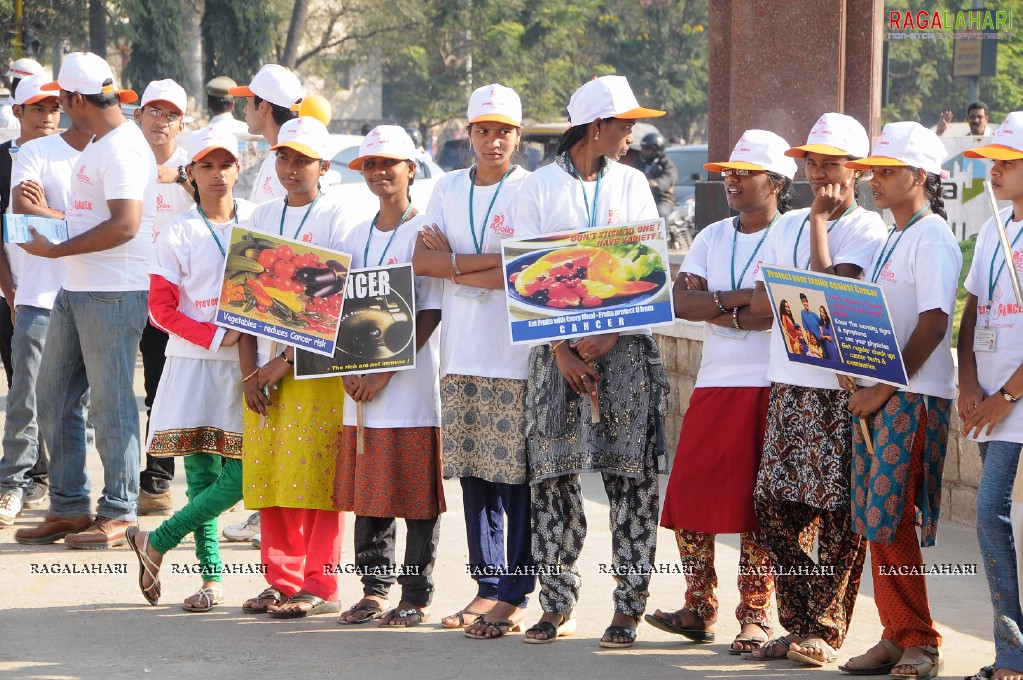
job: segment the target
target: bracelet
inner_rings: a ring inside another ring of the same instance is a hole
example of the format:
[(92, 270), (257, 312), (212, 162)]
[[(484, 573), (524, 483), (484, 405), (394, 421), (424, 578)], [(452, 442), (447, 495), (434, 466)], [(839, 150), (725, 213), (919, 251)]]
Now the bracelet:
[(260, 369), (258, 368), (252, 372), (248, 375), (244, 377), (242, 381), (243, 383), (249, 381), (249, 380), (257, 375)]
[(293, 366), (294, 366), (294, 361), (293, 359), (289, 359), (284, 351), (282, 351), (278, 357), (279, 358), (283, 359), (288, 365)]
[(563, 339), (555, 342), (551, 344), (551, 348), (552, 356), (556, 356), (556, 352), (559, 347), (567, 341)]
[(735, 307), (732, 311), (732, 324), (734, 328), (738, 330), (742, 330), (738, 318), (739, 307)]
[(720, 299), (719, 295), (719, 291), (713, 291), (713, 300), (721, 313), (727, 313), (728, 311), (723, 305)]
[(458, 267), (456, 259), (456, 255), (453, 251), (451, 254), (451, 262), (453, 271), (455, 276), (460, 276), (463, 274)]

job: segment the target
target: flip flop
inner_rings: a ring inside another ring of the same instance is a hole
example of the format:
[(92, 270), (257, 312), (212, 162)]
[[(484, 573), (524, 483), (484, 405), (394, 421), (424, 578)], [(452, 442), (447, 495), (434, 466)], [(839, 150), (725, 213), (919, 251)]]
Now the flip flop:
[(404, 609), (393, 610), (393, 618), (410, 618), (414, 619), (404, 624), (394, 624), (381, 622), (378, 627), (389, 628), (414, 627), (426, 623), (429, 619), (429, 613), (417, 607), (409, 607)]
[[(147, 533), (141, 549), (137, 547), (134, 539), (140, 530), (135, 526), (130, 526), (126, 531), (127, 542), (137, 558), (139, 565), (139, 573), (138, 584), (143, 596), (150, 605), (157, 606), (161, 592), (159, 577), (159, 569), (148, 556), (149, 534)], [(147, 588), (143, 584), (145, 575), (149, 577), (152, 582)]]
[(291, 603), (303, 603), (312, 605), (309, 609), (285, 610), (278, 610), (270, 611), (271, 617), (277, 619), (292, 619), (303, 618), (320, 614), (337, 613), (340, 609), (339, 601), (325, 601), (324, 599), (304, 591), (299, 591), (280, 605)]
[(478, 625), (485, 626), (487, 629), (498, 632), (496, 635), (484, 635), (472, 633), (465, 631), (463, 636), (473, 639), (487, 640), (496, 639), (502, 637), (509, 632), (517, 632), (521, 631), (521, 622), (513, 622), (509, 620), (497, 621), (493, 622), (485, 620), (484, 616), (480, 615), (471, 625)]
[[(198, 613), (208, 612), (216, 605), (224, 602), (223, 588), (217, 587), (215, 588), (200, 588), (194, 595), (187, 599), (182, 605), (182, 609), (187, 612)], [(199, 598), (193, 605), (187, 601), (193, 598)]]
[[(715, 633), (706, 631), (705, 628), (698, 629), (694, 628), (685, 628), (680, 626), (675, 623), (678, 617), (673, 613), (668, 613), (670, 618), (662, 618), (652, 614), (645, 615), (644, 620), (649, 624), (665, 632), (681, 635), (695, 642), (704, 643), (713, 643), (715, 640)], [(686, 609), (706, 627), (706, 624), (693, 612)]]
[(345, 613), (352, 614), (360, 612), (366, 612), (367, 616), (357, 620), (347, 620), (340, 617), (336, 620), (339, 625), (359, 625), (382, 618), (391, 609), (385, 609), (374, 603), (372, 604), (354, 605)]
[[(635, 629), (629, 629), (619, 626), (612, 625), (606, 629), (599, 643), (599, 647), (616, 649), (623, 648), (628, 648), (632, 647), (637, 637), (637, 633)], [(602, 638), (610, 636), (618, 636), (628, 638), (627, 642), (622, 642), (606, 641)]]
[(243, 603), (242, 611), (247, 614), (261, 614), (268, 613), (269, 606), (260, 607), (255, 605), (249, 605), (248, 602), (258, 603), (263, 600), (272, 600), (274, 605), (282, 604), (284, 600), (282, 593), (273, 586), (267, 588), (254, 598)]
[(822, 652), (826, 657), (823, 661), (799, 652), (790, 649), (787, 653), (787, 658), (812, 667), (822, 667), (826, 664), (835, 662), (838, 657), (838, 653), (829, 645), (824, 640), (817, 638), (809, 638), (798, 643), (798, 646), (817, 650)]

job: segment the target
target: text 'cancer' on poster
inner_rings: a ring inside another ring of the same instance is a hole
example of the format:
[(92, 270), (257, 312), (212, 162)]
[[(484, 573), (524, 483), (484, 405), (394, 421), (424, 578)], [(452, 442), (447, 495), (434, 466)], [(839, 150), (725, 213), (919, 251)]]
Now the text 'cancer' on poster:
[(414, 369), (416, 358), (416, 336), (415, 331), (416, 309), (414, 274), (411, 263), (351, 270), (349, 274), (335, 351), (331, 358), (303, 351), (296, 351), (295, 378), (300, 379), (341, 376), (354, 373), (360, 374)]
[(909, 385), (888, 307), (882, 289), (876, 284), (802, 270), (783, 269), (764, 266), (765, 283), (774, 311), (777, 331), (782, 333), (789, 361), (902, 387)]

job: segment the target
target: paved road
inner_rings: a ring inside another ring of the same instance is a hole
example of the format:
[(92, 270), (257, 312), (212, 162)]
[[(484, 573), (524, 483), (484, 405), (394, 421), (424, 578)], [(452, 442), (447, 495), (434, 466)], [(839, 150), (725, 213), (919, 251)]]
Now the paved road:
[[(57, 678), (171, 678), (175, 680), (218, 678), (286, 678), (299, 674), (343, 678), (624, 678), (838, 678), (835, 664), (823, 670), (806, 670), (787, 660), (763, 664), (727, 654), (727, 644), (738, 630), (729, 617), (736, 607), (737, 536), (724, 536), (717, 543), (722, 618), (718, 643), (699, 646), (641, 624), (637, 645), (629, 651), (600, 650), (596, 644), (611, 616), (613, 580), (600, 566), (609, 562), (610, 544), (606, 502), (599, 479), (589, 474), (584, 483), (589, 531), (580, 566), (584, 580), (577, 635), (546, 646), (525, 645), (517, 633), (500, 640), (476, 641), (440, 627), (438, 619), (467, 603), (473, 590), (465, 569), (467, 555), (458, 484), (445, 483), (449, 512), (444, 516), (432, 620), (425, 626), (404, 630), (336, 626), (333, 615), (288, 622), (241, 614), (240, 603), (265, 587), (256, 572), (225, 577), (226, 604), (207, 614), (187, 614), (178, 603), (198, 587), (198, 577), (185, 573), (195, 563), (189, 542), (167, 555), (163, 572), (163, 601), (157, 608), (146, 605), (136, 586), (136, 563), (127, 547), (100, 552), (71, 551), (61, 546), (20, 546), (13, 541), (13, 529), (0, 530), (0, 579), (5, 595), (0, 611), (0, 677), (16, 679)], [(973, 528), (947, 523), (939, 529), (938, 546), (924, 553), (927, 564), (955, 564), (977, 569), (976, 575), (934, 576), (929, 582), (933, 611), (944, 639), (944, 678), (960, 677), (993, 660), (991, 610)], [(868, 574), (865, 579), (841, 662), (872, 645), (881, 633)], [(681, 574), (657, 574), (652, 581), (649, 609), (681, 607), (684, 584)], [(258, 570), (259, 553), (247, 545), (224, 543), (225, 563), (245, 572)], [(665, 571), (678, 570), (678, 555), (671, 532), (660, 530), (657, 562)], [(342, 576), (342, 603), (347, 606), (359, 599), (360, 591), (356, 576)], [(46, 510), (26, 511), (17, 527), (40, 520)], [(239, 508), (224, 516), (222, 524), (242, 521), (248, 514)], [(97, 454), (89, 456), (93, 480), (102, 479)], [(349, 515), (343, 562), (352, 562)], [(178, 479), (173, 490), (178, 504), (185, 502), (184, 482)], [(528, 622), (537, 620), (540, 608), (534, 597), (529, 607)], [(143, 529), (155, 528), (159, 518), (142, 518)], [(85, 568), (113, 573), (60, 573)]]

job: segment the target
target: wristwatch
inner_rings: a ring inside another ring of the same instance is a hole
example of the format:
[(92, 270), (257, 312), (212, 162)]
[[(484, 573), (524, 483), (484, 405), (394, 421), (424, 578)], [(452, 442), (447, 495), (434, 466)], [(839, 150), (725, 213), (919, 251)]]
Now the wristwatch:
[(1019, 399), (1019, 397), (1016, 397), (1009, 393), (1004, 387), (999, 388), (999, 392), (1002, 396), (1006, 402), (1012, 403), (1016, 403)]
[(177, 169), (178, 173), (178, 176), (175, 182), (182, 185), (188, 183), (188, 176), (184, 165), (179, 165)]
[(282, 359), (286, 363), (291, 366), (294, 366), (294, 360), (289, 358), (283, 350), (279, 355), (278, 358)]

